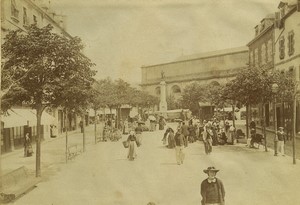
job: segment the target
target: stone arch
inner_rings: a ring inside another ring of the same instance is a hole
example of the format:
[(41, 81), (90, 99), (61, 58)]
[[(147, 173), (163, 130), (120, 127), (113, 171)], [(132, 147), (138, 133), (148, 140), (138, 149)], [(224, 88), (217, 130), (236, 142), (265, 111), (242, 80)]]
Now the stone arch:
[(161, 91), (159, 86), (155, 88), (155, 94), (156, 96), (160, 96)]
[(211, 81), (209, 84), (213, 86), (220, 86), (220, 83), (216, 81)]
[(171, 88), (171, 94), (178, 95), (176, 94), (181, 94), (181, 88), (177, 85), (173, 85)]
[(180, 86), (176, 85), (172, 85), (174, 86), (171, 86), (170, 91), (170, 95), (174, 97), (175, 100), (178, 100), (180, 98), (182, 93), (182, 88), (181, 90)]

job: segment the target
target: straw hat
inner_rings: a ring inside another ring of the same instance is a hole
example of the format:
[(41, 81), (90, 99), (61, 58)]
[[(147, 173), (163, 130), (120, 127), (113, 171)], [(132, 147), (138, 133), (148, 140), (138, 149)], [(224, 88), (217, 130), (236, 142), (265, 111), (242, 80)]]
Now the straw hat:
[(203, 170), (204, 174), (205, 172), (206, 174), (210, 171), (218, 172), (219, 170), (212, 166), (213, 167), (208, 167), (208, 168)]

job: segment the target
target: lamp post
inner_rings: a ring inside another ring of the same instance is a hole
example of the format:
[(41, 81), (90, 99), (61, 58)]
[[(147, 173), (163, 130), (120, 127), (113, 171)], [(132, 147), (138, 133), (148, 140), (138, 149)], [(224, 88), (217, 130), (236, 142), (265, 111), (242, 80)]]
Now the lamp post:
[[(274, 117), (274, 122), (275, 136), (276, 138), (277, 132), (277, 118), (276, 103), (277, 105), (276, 95), (278, 91), (279, 86), (277, 86), (279, 85), (275, 83), (273, 84), (272, 85), (272, 94), (273, 92), (275, 96), (274, 97), (274, 103), (273, 107)], [(274, 142), (274, 156), (278, 155), (277, 154), (277, 143), (278, 143), (275, 139)]]

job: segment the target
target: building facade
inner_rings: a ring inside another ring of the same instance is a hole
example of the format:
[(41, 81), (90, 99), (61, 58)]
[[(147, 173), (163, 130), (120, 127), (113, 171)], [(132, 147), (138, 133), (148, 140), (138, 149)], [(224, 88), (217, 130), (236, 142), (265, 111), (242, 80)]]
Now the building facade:
[[(297, 82), (300, 83), (300, 0), (290, 0), (290, 1), (279, 2), (278, 10), (275, 14), (276, 17), (275, 22), (275, 42), (274, 46), (275, 50), (274, 57), (275, 65), (275, 69), (279, 70), (283, 72), (291, 72)], [(292, 117), (292, 115), (289, 110), (292, 110), (286, 102), (282, 104), (277, 104), (276, 108), (278, 115), (278, 120), (280, 125), (284, 126), (288, 120)], [(298, 96), (296, 103), (296, 132), (300, 132), (300, 97)], [(298, 90), (300, 90), (300, 88), (298, 84)]]
[[(26, 27), (32, 24), (35, 24), (39, 27), (43, 27), (49, 24), (53, 25), (53, 32), (57, 33), (64, 36), (68, 38), (73, 38), (66, 30), (65, 16), (56, 14), (51, 8), (51, 4), (50, 1), (42, 0), (1, 0), (1, 45), (4, 41), (4, 36), (11, 30), (22, 29), (20, 30), (26, 31)], [(11, 151), (11, 147), (16, 146), (23, 146), (22, 142), (24, 134), (27, 128), (31, 127), (33, 135), (36, 129), (36, 125), (29, 125), (29, 119), (25, 120), (24, 125), (19, 125), (16, 127), (6, 127), (9, 125), (7, 123), (3, 125), (4, 129), (8, 129), (3, 131), (4, 135), (2, 145), (6, 146), (1, 150), (6, 152)], [(78, 125), (79, 121), (77, 120), (76, 116), (68, 116), (68, 119), (72, 119), (67, 126), (64, 122), (64, 115), (61, 109), (48, 109), (47, 112), (51, 114), (55, 119), (54, 123), (52, 120), (51, 124), (55, 124), (59, 133), (63, 132), (65, 127), (69, 127), (69, 129), (75, 129)], [(49, 123), (44, 122), (42, 130), (42, 137), (49, 137)], [(24, 118), (28, 118), (28, 115), (18, 115)], [(1, 59), (1, 63), (5, 63), (5, 59)], [(30, 112), (28, 108), (23, 108), (29, 112)], [(20, 121), (24, 122), (24, 119), (20, 119)], [(3, 119), (7, 121), (7, 119)], [(7, 131), (9, 128), (9, 132)], [(33, 138), (36, 136), (32, 136)]]
[[(249, 47), (249, 68), (261, 68), (263, 67), (272, 70), (274, 69), (274, 28), (275, 14), (270, 14), (261, 20), (260, 24), (254, 26), (255, 34), (254, 38), (246, 45)], [(268, 103), (264, 105), (265, 119), (266, 126), (272, 126), (274, 123), (274, 118), (272, 110), (272, 103)], [(262, 115), (262, 110), (261, 106), (253, 106), (251, 110), (251, 117), (259, 124), (261, 123), (259, 119), (261, 119)]]
[(25, 27), (31, 24), (36, 24), (40, 27), (43, 27), (49, 24), (53, 25), (53, 31), (68, 37), (71, 37), (71, 35), (65, 31), (66, 26), (65, 21), (66, 23), (66, 16), (56, 14), (50, 7), (50, 1), (38, 0), (1, 0), (1, 33), (2, 39), (8, 31), (18, 29), (26, 30)]
[[(263, 19), (255, 28), (255, 37), (247, 45), (249, 48), (249, 67), (261, 67), (265, 66), (270, 69), (275, 69), (284, 72), (290, 72), (299, 83), (300, 79), (300, 0), (288, 0), (290, 1), (280, 2), (277, 11)], [(276, 106), (272, 103), (268, 103), (264, 105), (265, 117), (266, 126), (274, 128), (274, 106), (276, 110), (276, 117), (277, 127), (287, 127), (287, 121), (291, 120), (292, 114), (291, 105), (282, 99), (278, 99)], [(300, 132), (300, 112), (299, 97), (296, 103), (296, 132)], [(257, 122), (257, 124), (260, 124), (259, 118), (263, 115), (260, 113), (262, 112), (261, 108), (257, 108), (259, 114), (255, 114)], [(254, 110), (252, 110), (252, 118), (253, 116)]]
[(232, 79), (242, 69), (247, 67), (248, 61), (248, 47), (241, 47), (229, 49), (181, 57), (172, 62), (141, 67), (142, 71), (142, 80), (141, 85), (144, 90), (151, 94), (159, 97), (160, 93), (160, 87), (161, 75), (163, 72), (166, 85), (166, 96), (174, 96), (177, 100), (181, 95), (181, 93), (186, 86), (194, 82), (197, 82), (201, 84), (208, 84), (214, 82), (221, 84), (223, 84)]

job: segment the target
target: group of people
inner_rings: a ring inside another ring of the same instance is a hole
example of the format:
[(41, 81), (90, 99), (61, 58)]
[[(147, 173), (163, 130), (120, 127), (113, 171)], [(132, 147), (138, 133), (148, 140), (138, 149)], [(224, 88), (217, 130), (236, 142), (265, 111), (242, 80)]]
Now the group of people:
[[(200, 188), (200, 194), (202, 197), (201, 201), (202, 205), (225, 205), (225, 189), (222, 181), (218, 178), (216, 178), (216, 174), (219, 170), (212, 166), (202, 171), (208, 175), (208, 177), (202, 181)], [(185, 154), (183, 149), (188, 146), (188, 138), (190, 134), (188, 127), (184, 122), (180, 122), (176, 128), (176, 132), (170, 127), (167, 128), (165, 132), (162, 140), (165, 145), (168, 142), (167, 148), (175, 148), (176, 157), (176, 161), (179, 166), (184, 163)], [(125, 141), (128, 145), (128, 151), (127, 156), (128, 160), (133, 161), (137, 156), (137, 147), (141, 146), (142, 142), (142, 134), (143, 130), (141, 124), (139, 124), (135, 129), (130, 131), (126, 141)], [(210, 132), (209, 124), (206, 126), (205, 124), (205, 131)], [(154, 202), (150, 202), (147, 204), (155, 204)]]
[[(284, 148), (286, 141), (287, 141), (291, 138), (290, 137), (285, 131), (284, 133), (284, 127), (278, 127), (278, 129), (274, 136), (274, 156), (278, 156), (279, 154), (283, 156), (285, 156), (285, 148)], [(250, 134), (251, 138), (250, 143), (250, 147), (252, 148), (254, 147), (254, 143), (263, 143), (264, 137), (260, 134), (257, 133), (256, 128), (256, 124), (254, 120), (253, 119), (250, 123), (249, 128), (250, 126)]]
[[(220, 179), (216, 178), (216, 174), (219, 170), (212, 166), (202, 171), (208, 175), (208, 178), (202, 181), (200, 188), (200, 193), (202, 197), (201, 201), (202, 205), (225, 205), (225, 189), (223, 183)], [(191, 137), (190, 129), (187, 129), (194, 123), (189, 123), (188, 127), (184, 122), (180, 122), (176, 130), (176, 134), (171, 127), (168, 127), (165, 132), (162, 140), (165, 145), (168, 140), (167, 148), (175, 148), (176, 157), (176, 161), (178, 165), (183, 164), (185, 156), (184, 148), (188, 146), (188, 139), (190, 135)], [(204, 144), (210, 144), (210, 147), (212, 146), (212, 141), (214, 133), (211, 123), (207, 122), (205, 123), (203, 132), (202, 132)], [(206, 151), (210, 153), (211, 152), (211, 148), (208, 148)]]
[(235, 132), (236, 130), (234, 126), (227, 120), (225, 120), (224, 125), (221, 125), (220, 121), (219, 121), (215, 118), (212, 120), (206, 121), (205, 119), (203, 122), (202, 138), (204, 145), (206, 154), (210, 154), (212, 151), (212, 146), (230, 144), (235, 144), (236, 140), (236, 136)]
[[(184, 157), (184, 152), (183, 148), (188, 147), (188, 144), (194, 142), (198, 139), (203, 141), (205, 149), (205, 154), (210, 154), (212, 151), (212, 146), (220, 144), (222, 145), (227, 144), (235, 144), (235, 128), (227, 121), (225, 121), (224, 126), (221, 126), (219, 121), (215, 118), (209, 121), (204, 120), (201, 127), (199, 121), (195, 118), (190, 119), (187, 123), (180, 121), (176, 129), (176, 132), (170, 127), (167, 128), (162, 139), (163, 143), (166, 147), (171, 149), (175, 148), (176, 152), (176, 156), (177, 164), (182, 164)], [(196, 136), (201, 136), (201, 138)]]

